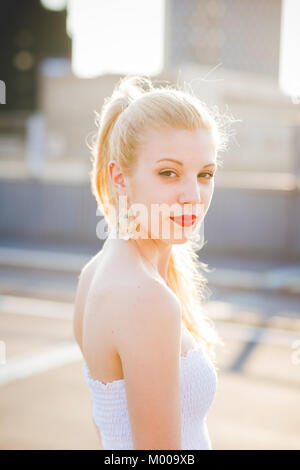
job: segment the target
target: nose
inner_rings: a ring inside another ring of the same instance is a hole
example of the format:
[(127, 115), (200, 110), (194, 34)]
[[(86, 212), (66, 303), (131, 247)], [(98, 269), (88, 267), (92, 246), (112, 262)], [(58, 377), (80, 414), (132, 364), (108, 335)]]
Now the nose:
[(186, 184), (183, 191), (180, 193), (179, 198), (179, 203), (182, 204), (190, 204), (194, 206), (194, 205), (201, 204), (202, 200), (201, 199), (200, 189), (198, 181), (196, 181), (196, 183), (190, 181), (186, 183)]

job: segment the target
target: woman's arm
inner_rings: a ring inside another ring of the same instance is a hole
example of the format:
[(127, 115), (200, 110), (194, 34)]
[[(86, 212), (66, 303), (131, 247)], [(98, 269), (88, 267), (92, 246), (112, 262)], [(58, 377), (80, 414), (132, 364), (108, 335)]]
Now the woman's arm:
[(126, 387), (126, 393), (134, 450), (181, 449), (181, 417), (180, 394), (180, 355), (181, 333), (181, 309), (175, 295), (171, 295), (167, 289), (159, 284), (151, 282), (151, 286), (140, 285), (137, 290), (124, 293), (121, 288), (118, 292), (118, 305), (111, 305), (114, 312), (118, 307), (119, 319), (117, 338), (117, 345), (122, 364)]

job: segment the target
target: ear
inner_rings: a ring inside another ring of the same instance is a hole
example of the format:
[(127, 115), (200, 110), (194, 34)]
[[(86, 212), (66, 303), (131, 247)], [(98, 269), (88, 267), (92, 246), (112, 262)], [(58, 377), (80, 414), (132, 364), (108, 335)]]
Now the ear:
[(126, 187), (126, 183), (125, 178), (122, 172), (118, 163), (116, 160), (111, 160), (108, 165), (108, 169), (110, 178), (113, 186), (118, 193), (122, 195), (125, 194)]

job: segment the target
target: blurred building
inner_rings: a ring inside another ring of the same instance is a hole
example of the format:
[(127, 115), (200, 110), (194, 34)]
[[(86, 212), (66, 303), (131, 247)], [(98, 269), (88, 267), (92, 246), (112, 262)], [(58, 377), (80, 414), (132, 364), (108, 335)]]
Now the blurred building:
[[(299, 195), (300, 157), (300, 108), (280, 92), (278, 85), (281, 0), (187, 0), (166, 0), (165, 65), (161, 74), (154, 79), (188, 83), (198, 96), (211, 106), (217, 105), (221, 113), (229, 114), (241, 121), (234, 125), (235, 134), (231, 138), (227, 152), (222, 155), (224, 165), (217, 175), (215, 195), (205, 222), (206, 251), (218, 254), (300, 259), (300, 199)], [(21, 46), (14, 46), (5, 57), (5, 63), (11, 64), (12, 59), (26, 44), (35, 64), (27, 76), (7, 65), (5, 74), (0, 79), (5, 79), (8, 89), (15, 80), (31, 84), (31, 92), (14, 99), (9, 105), (0, 107), (0, 138), (6, 145), (1, 145), (0, 154), (1, 172), (0, 193), (1, 207), (0, 226), (2, 243), (22, 241), (80, 246), (98, 249), (103, 242), (96, 237), (96, 225), (100, 218), (96, 214), (96, 204), (90, 192), (88, 178), (90, 155), (86, 143), (95, 131), (93, 111), (101, 108), (104, 98), (110, 94), (119, 76), (107, 75), (94, 79), (80, 79), (72, 76), (70, 64), (71, 44), (65, 30), (65, 11), (53, 13), (43, 9), (37, 1), (31, 1), (36, 15), (25, 14), (15, 19), (10, 6), (6, 8), (7, 28), (4, 38), (12, 44), (15, 31), (23, 31)], [(12, 141), (18, 129), (24, 132), (24, 139)], [(35, 37), (35, 50), (28, 37)], [(7, 103), (11, 96), (7, 91)]]
[(51, 11), (44, 8), (39, 0), (32, 0), (25, 2), (14, 0), (1, 0), (1, 24), (0, 35), (1, 47), (0, 51), (1, 67), (1, 79), (7, 84), (7, 102), (5, 107), (0, 107), (1, 114), (11, 111), (33, 111), (39, 108), (39, 91), (38, 84), (39, 64), (47, 57), (58, 57), (71, 58), (71, 40), (66, 31), (66, 11)]
[(209, 65), (213, 67), (222, 62), (222, 67), (251, 74), (271, 76), (276, 80), (278, 76), (280, 37), (281, 7), (281, 0), (212, 0), (208, 1), (190, 0), (186, 1), (176, 0), (167, 0), (167, 7), (169, 11), (169, 19), (170, 23), (168, 48), (170, 61), (174, 66), (179, 66), (184, 62), (189, 62)]

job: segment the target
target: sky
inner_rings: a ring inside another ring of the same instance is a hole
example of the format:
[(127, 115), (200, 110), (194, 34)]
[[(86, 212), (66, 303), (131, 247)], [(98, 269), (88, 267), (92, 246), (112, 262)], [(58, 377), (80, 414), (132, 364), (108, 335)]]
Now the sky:
[[(106, 73), (127, 74), (136, 73), (154, 75), (159, 74), (163, 68), (164, 52), (165, 0), (40, 0), (43, 5), (52, 9), (60, 9), (67, 6), (67, 30), (72, 39), (72, 69), (74, 74), (82, 78), (92, 78)], [(278, 84), (282, 92), (292, 97), (296, 104), (300, 103), (300, 0), (282, 0), (282, 12), (280, 30), (280, 47)]]
[(68, 8), (67, 29), (72, 39), (72, 69), (77, 76), (90, 78), (107, 73), (119, 73), (123, 74), (138, 73), (153, 75), (159, 74), (163, 66), (164, 41), (164, 0), (83, 0), (68, 0)]

